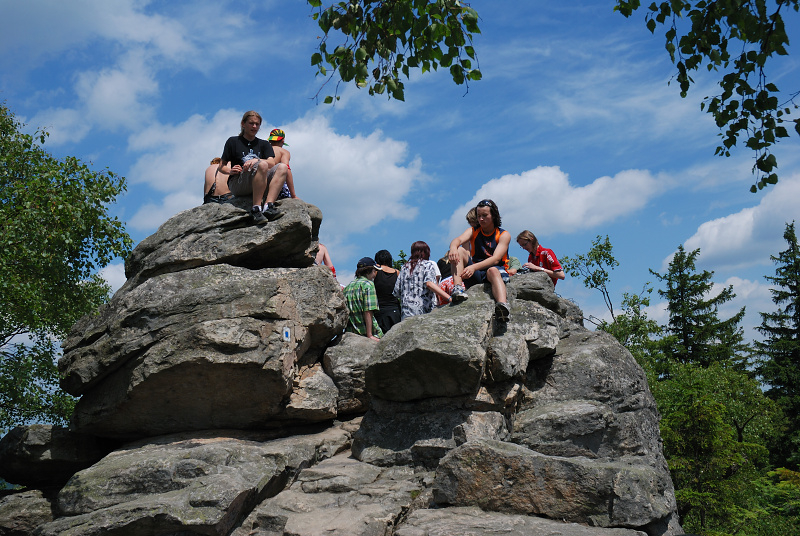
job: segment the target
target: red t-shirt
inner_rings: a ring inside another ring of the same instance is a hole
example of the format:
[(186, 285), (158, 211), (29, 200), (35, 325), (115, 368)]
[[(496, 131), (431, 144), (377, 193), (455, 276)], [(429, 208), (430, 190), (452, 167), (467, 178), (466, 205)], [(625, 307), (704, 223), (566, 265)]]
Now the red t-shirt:
[[(529, 262), (552, 271), (563, 271), (563, 269), (554, 253), (551, 249), (545, 248), (539, 245), (536, 252), (529, 254), (528, 261)], [(551, 277), (555, 286), (558, 280), (556, 277)]]

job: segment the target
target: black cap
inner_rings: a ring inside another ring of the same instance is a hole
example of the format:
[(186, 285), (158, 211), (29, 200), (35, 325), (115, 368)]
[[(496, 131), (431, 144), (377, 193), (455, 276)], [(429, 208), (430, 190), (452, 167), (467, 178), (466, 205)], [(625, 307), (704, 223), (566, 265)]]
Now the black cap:
[(360, 259), (357, 264), (357, 269), (364, 267), (371, 266), (377, 269), (379, 267), (373, 259), (369, 257), (365, 257), (361, 259)]

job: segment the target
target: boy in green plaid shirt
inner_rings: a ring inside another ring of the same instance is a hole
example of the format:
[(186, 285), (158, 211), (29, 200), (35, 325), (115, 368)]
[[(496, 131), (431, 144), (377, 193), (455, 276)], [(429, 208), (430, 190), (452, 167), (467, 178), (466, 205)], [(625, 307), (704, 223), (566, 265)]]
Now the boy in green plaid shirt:
[(346, 331), (356, 333), (374, 340), (378, 340), (384, 335), (375, 318), (374, 312), (379, 309), (377, 298), (373, 281), (377, 272), (377, 266), (373, 258), (365, 257), (358, 261), (356, 272), (356, 279), (347, 285), (344, 290), (344, 294), (349, 313)]

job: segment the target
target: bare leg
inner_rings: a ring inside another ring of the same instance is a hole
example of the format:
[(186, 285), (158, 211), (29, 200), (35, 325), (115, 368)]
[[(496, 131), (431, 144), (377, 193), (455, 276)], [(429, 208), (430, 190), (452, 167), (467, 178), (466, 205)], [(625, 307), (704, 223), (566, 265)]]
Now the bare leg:
[(459, 259), (455, 264), (451, 263), (451, 272), (453, 279), (454, 285), (463, 285), (463, 281), (461, 275), (469, 260), (469, 254), (465, 248), (458, 247), (459, 255)]
[(507, 302), (507, 291), (506, 286), (502, 279), (500, 271), (495, 267), (491, 267), (487, 272), (487, 279), (490, 283), (492, 288), (492, 294), (494, 297), (496, 302)]
[(276, 202), (283, 186), (287, 179), (288, 167), (284, 164), (280, 163), (277, 164), (277, 168), (269, 181), (266, 202), (271, 203)]
[(253, 205), (261, 205), (267, 186), (267, 180), (268, 164), (266, 160), (261, 160), (258, 164), (258, 169), (255, 176), (252, 181), (253, 199)]

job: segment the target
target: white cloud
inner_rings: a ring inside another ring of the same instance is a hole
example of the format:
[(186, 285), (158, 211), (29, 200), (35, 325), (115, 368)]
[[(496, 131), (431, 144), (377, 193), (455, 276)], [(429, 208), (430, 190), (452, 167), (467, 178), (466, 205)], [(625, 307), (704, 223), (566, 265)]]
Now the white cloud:
[(184, 191), (178, 191), (165, 196), (161, 199), (161, 203), (156, 203), (150, 202), (141, 207), (127, 223), (133, 229), (145, 231), (155, 231), (157, 227), (180, 212), (196, 206), (202, 203), (202, 197), (198, 192), (197, 194)]
[(221, 156), (222, 148), (227, 138), (238, 133), (239, 124), (241, 120), (241, 112), (229, 109), (222, 109), (210, 118), (195, 114), (182, 123), (175, 125), (154, 124), (129, 138), (129, 150), (144, 153), (132, 167), (128, 177), (132, 184), (144, 184), (158, 192), (196, 191), (198, 198), (202, 197), (204, 171), (212, 158)]
[(6, 52), (5, 57), (13, 60), (15, 66), (23, 69), (45, 58), (56, 56), (66, 50), (103, 46), (107, 49), (109, 58), (113, 58), (118, 44), (124, 47), (145, 47), (173, 61), (190, 61), (208, 65), (208, 60), (220, 56), (220, 50), (228, 50), (221, 55), (229, 56), (233, 50), (246, 49), (257, 40), (241, 34), (241, 30), (248, 22), (245, 16), (234, 16), (223, 3), (198, 1), (184, 7), (174, 6), (162, 13), (154, 13), (147, 2), (136, 0), (118, 0), (114, 2), (103, 0), (77, 0), (69, 3), (56, 0), (37, 0), (33, 2), (15, 2), (4, 4), (4, 19), (14, 23), (6, 25), (0, 36), (0, 47)]
[(28, 122), (33, 127), (46, 130), (49, 134), (47, 141), (48, 145), (55, 146), (70, 142), (77, 142), (81, 140), (90, 132), (91, 128), (90, 124), (85, 121), (82, 113), (76, 110), (68, 109), (49, 109), (41, 111)]
[(147, 98), (156, 95), (158, 91), (158, 84), (155, 79), (155, 74), (149, 66), (147, 55), (140, 53), (131, 53), (122, 58), (117, 68), (103, 70), (99, 72), (85, 72), (78, 76), (76, 90), (82, 105), (87, 109), (87, 119), (107, 130), (114, 131), (120, 128), (132, 129), (147, 122), (152, 115), (152, 107), (145, 102)]
[(111, 287), (113, 295), (126, 281), (124, 263), (113, 263), (115, 264), (110, 264), (100, 270), (99, 274)]
[[(758, 265), (766, 265), (770, 263), (769, 255), (774, 255), (785, 248), (783, 237), (785, 224), (799, 217), (798, 202), (800, 198), (800, 173), (781, 178), (779, 183), (760, 198), (760, 202), (755, 206), (743, 209), (736, 213), (709, 221), (700, 225), (694, 235), (685, 241), (685, 250), (690, 251), (700, 248), (700, 259), (704, 265), (711, 265), (716, 269), (735, 269)], [(669, 264), (669, 256), (662, 265), (662, 271)]]
[(768, 312), (776, 309), (771, 299), (770, 287), (766, 281), (754, 281), (734, 276), (726, 279), (722, 285), (714, 285), (715, 292), (719, 286), (720, 291), (725, 287), (733, 284), (733, 290), (736, 295), (732, 300), (722, 305), (719, 310), (720, 318), (726, 319), (736, 315), (743, 306), (747, 309), (741, 325), (744, 329), (746, 339), (754, 339), (761, 338), (755, 327), (760, 326), (761, 322), (760, 312)]
[[(53, 106), (53, 93), (39, 92), (30, 95), (39, 110), (31, 122), (34, 127), (45, 126), (51, 133), (50, 146), (80, 142), (91, 130), (112, 131), (123, 129), (134, 131), (151, 122), (161, 97), (158, 79), (164, 76), (173, 77), (188, 69), (208, 74), (219, 71), (219, 65), (227, 65), (244, 50), (252, 50), (263, 45), (263, 34), (267, 33), (277, 42), (293, 43), (294, 36), (282, 36), (286, 29), (260, 25), (258, 33), (242, 31), (252, 25), (246, 12), (232, 13), (229, 6), (214, 2), (195, 2), (188, 6), (173, 6), (162, 13), (154, 13), (146, 1), (128, 0), (109, 2), (102, 0), (80, 0), (66, 4), (52, 0), (8, 4), (3, 15), (11, 21), (0, 35), (0, 47), (5, 51), (4, 58), (12, 58), (15, 79), (24, 80), (26, 70), (41, 67), (48, 59), (57, 57), (66, 63), (61, 69), (68, 69), (72, 62), (77, 66), (71, 76), (72, 88), (59, 94), (62, 106)], [(104, 51), (88, 70), (75, 58), (82, 54), (89, 58), (99, 50)], [(226, 70), (227, 77), (247, 77), (248, 68)], [(271, 4), (259, 9), (272, 9)]]
[(456, 236), (466, 228), (465, 215), (468, 209), (475, 206), (479, 200), (486, 198), (494, 200), (500, 210), (504, 228), (532, 230), (535, 234), (545, 236), (558, 232), (567, 233), (587, 229), (612, 222), (643, 208), (663, 187), (647, 170), (628, 170), (617, 173), (614, 177), (599, 177), (588, 185), (579, 187), (572, 185), (567, 174), (561, 171), (559, 167), (546, 167), (540, 166), (532, 170), (491, 180), (480, 187), (471, 200), (457, 209), (449, 220), (449, 231), (451, 236)]

